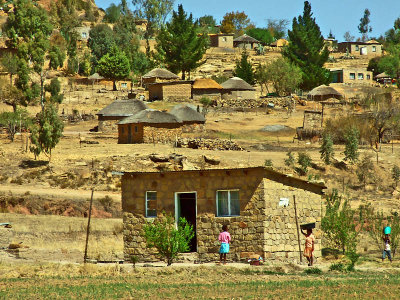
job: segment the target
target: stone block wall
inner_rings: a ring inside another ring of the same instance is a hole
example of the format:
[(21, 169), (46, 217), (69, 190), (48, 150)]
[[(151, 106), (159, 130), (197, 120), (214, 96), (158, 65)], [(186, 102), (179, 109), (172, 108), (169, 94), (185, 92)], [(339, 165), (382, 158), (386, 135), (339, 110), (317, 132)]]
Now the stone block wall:
[(182, 133), (182, 127), (176, 128), (160, 128), (149, 126), (144, 126), (143, 138), (143, 142), (146, 143), (169, 143), (174, 142), (179, 138), (181, 137)]
[(187, 100), (191, 98), (191, 94), (192, 88), (190, 83), (183, 83), (179, 84), (172, 84), (164, 85), (163, 88), (163, 98), (161, 99), (168, 100), (177, 100), (182, 99)]

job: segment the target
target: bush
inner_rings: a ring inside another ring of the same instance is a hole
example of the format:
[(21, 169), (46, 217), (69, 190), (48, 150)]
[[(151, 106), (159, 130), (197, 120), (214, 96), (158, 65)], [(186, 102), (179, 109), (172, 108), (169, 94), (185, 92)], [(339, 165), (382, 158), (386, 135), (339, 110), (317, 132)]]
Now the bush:
[(306, 175), (308, 171), (308, 169), (311, 165), (312, 161), (310, 156), (306, 153), (302, 152), (299, 152), (298, 155), (298, 163), (300, 166), (300, 171), (301, 175)]
[(345, 157), (345, 160), (349, 160), (353, 165), (358, 159), (359, 153), (358, 154), (359, 138), (359, 132), (357, 128), (353, 127), (352, 128), (348, 130), (345, 134), (345, 149), (344, 153)]
[(335, 264), (331, 264), (329, 268), (329, 271), (337, 271), (342, 272), (346, 269), (344, 269), (344, 265), (341, 263), (333, 263)]
[(327, 134), (323, 134), (322, 144), (320, 150), (321, 158), (324, 162), (326, 165), (330, 165), (334, 156), (333, 143), (333, 141), (330, 134), (329, 133)]
[(295, 163), (295, 159), (291, 151), (290, 151), (286, 153), (287, 158), (284, 161), (286, 166), (291, 167), (293, 167)]
[(395, 186), (396, 188), (400, 179), (400, 168), (396, 165), (394, 165), (392, 169), (392, 178), (394, 181)]
[(322, 270), (318, 268), (314, 267), (313, 268), (309, 268), (304, 270), (304, 273), (307, 274), (314, 274), (318, 275), (322, 274)]
[(265, 166), (268, 167), (273, 167), (273, 163), (271, 159), (266, 159), (264, 163)]
[(179, 253), (185, 252), (189, 250), (189, 243), (194, 236), (193, 226), (188, 223), (185, 218), (180, 218), (178, 224), (178, 228), (175, 228), (175, 220), (170, 214), (165, 216), (158, 217), (152, 222), (150, 221), (145, 224), (143, 228), (146, 241), (148, 248), (156, 248), (158, 252), (159, 257), (166, 260), (168, 266), (172, 264), (173, 261)]
[(374, 173), (373, 174), (374, 166), (370, 155), (365, 155), (357, 166), (356, 173), (359, 180), (363, 185), (365, 189), (367, 181), (373, 177)]
[(346, 253), (347, 258), (350, 260), (350, 264), (347, 267), (347, 271), (354, 271), (355, 269), (354, 267), (360, 256), (361, 255), (357, 254), (355, 250), (351, 250)]

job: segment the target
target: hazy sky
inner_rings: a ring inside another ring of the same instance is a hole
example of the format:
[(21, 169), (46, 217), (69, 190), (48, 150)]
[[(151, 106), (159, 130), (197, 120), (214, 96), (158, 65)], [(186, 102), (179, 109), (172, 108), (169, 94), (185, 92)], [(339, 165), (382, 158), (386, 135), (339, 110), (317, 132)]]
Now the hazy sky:
[[(352, 35), (356, 37), (360, 36), (357, 27), (366, 7), (371, 11), (370, 19), (373, 30), (370, 36), (379, 36), (392, 27), (395, 19), (400, 17), (400, 0), (308, 0), (311, 4), (313, 13), (317, 23), (319, 25), (324, 36), (328, 35), (330, 29), (339, 41), (343, 41), (343, 36), (346, 31), (350, 31)], [(261, 27), (266, 26), (267, 19), (286, 19), (290, 20), (290, 28), (292, 19), (302, 13), (304, 4), (304, 0), (176, 0), (175, 7), (181, 3), (186, 11), (192, 13), (195, 18), (208, 14), (213, 15), (218, 23), (226, 12), (235, 11), (244, 11), (257, 26)], [(96, 4), (103, 9), (107, 8), (111, 3), (119, 4), (120, 0), (95, 0)]]

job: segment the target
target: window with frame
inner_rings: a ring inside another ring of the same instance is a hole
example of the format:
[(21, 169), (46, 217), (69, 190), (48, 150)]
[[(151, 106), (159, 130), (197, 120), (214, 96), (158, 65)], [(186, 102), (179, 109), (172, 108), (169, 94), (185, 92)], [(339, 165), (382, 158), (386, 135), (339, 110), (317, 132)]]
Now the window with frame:
[(86, 39), (87, 37), (87, 33), (86, 32), (82, 32), (82, 35), (81, 33), (82, 38)]
[(127, 84), (128, 83), (125, 82), (121, 83), (121, 88), (127, 88)]
[(146, 212), (146, 217), (150, 218), (152, 217), (156, 217), (157, 215), (156, 207), (157, 201), (157, 192), (155, 191), (147, 191), (146, 194), (145, 208)]
[(358, 51), (359, 51), (359, 45), (355, 45), (355, 50)]
[(364, 80), (364, 74), (362, 73), (358, 73), (358, 80)]
[(376, 52), (376, 46), (372, 46), (372, 52)]
[(238, 216), (240, 215), (240, 207), (239, 194), (239, 190), (219, 190), (216, 194), (217, 217), (221, 217)]
[(349, 76), (350, 79), (354, 80), (355, 78), (355, 73), (350, 73)]
[(371, 78), (371, 76), (369, 75), (367, 75), (367, 80), (370, 80)]

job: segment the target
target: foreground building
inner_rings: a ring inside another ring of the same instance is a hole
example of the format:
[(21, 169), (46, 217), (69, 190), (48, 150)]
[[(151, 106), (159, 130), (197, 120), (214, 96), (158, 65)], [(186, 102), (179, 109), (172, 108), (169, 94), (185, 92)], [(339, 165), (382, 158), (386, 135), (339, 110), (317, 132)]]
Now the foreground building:
[(299, 259), (299, 238), (301, 250), (304, 250), (304, 237), (298, 235), (297, 224), (316, 222), (315, 233), (315, 256), (321, 256), (321, 208), (324, 185), (312, 183), (261, 167), (252, 168), (216, 169), (185, 171), (151, 172), (124, 172), (122, 179), (122, 201), (124, 229), (124, 254), (127, 260), (131, 255), (135, 255), (142, 261), (151, 261), (155, 259), (154, 252), (146, 248), (142, 229), (145, 222), (163, 213), (172, 214), (175, 218), (184, 217), (192, 224), (195, 232), (190, 251), (197, 252), (201, 260), (217, 260), (219, 245), (218, 238), (222, 225), (227, 224), (233, 240), (229, 256), (236, 261), (256, 253), (266, 259), (274, 259), (294, 261)]

